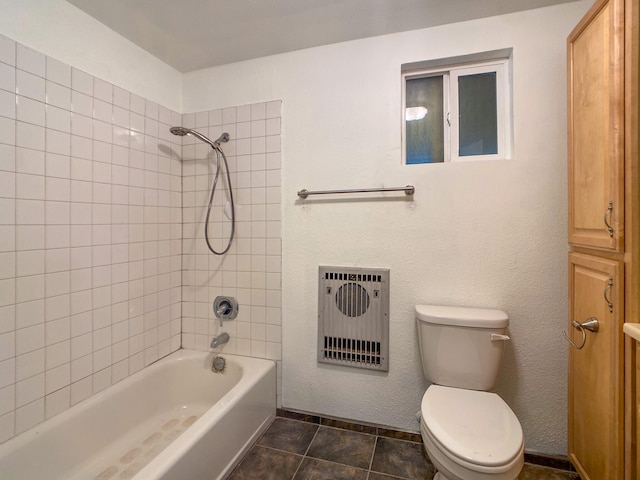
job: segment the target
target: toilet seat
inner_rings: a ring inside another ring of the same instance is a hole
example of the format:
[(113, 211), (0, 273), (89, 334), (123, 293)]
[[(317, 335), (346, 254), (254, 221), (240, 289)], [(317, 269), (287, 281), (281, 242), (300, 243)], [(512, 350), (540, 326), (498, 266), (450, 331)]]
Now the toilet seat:
[(510, 465), (523, 454), (523, 433), (518, 419), (505, 402), (495, 393), (432, 385), (425, 392), (421, 405), (422, 427), (435, 443), (455, 461), (456, 459), (470, 468), (481, 471), (496, 469)]

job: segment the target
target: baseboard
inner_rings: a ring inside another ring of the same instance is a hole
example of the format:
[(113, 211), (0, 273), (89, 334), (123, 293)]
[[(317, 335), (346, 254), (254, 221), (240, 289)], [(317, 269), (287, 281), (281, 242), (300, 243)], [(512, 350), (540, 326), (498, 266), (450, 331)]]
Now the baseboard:
[[(314, 413), (305, 412), (282, 408), (276, 410), (276, 416), (326, 426), (375, 435), (418, 443), (422, 443), (422, 439), (419, 433), (409, 432), (398, 430), (391, 427), (376, 424), (359, 422), (351, 420), (326, 416)], [(576, 472), (567, 456), (563, 456), (542, 454), (537, 452), (529, 452), (525, 451), (525, 462), (541, 466), (562, 470)]]

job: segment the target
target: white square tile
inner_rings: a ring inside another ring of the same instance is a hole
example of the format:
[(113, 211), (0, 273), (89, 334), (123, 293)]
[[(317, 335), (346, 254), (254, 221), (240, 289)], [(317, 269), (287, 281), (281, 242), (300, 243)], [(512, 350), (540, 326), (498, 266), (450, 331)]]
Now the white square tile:
[(54, 392), (53, 392), (45, 397), (45, 418), (48, 419), (62, 412), (70, 407), (70, 386), (66, 386)]
[[(7, 171), (15, 171), (16, 165), (16, 151), (14, 145), (8, 145), (0, 144), (0, 170)], [(15, 132), (14, 137), (15, 139)]]
[(14, 119), (16, 118), (16, 95), (12, 92), (0, 90), (0, 116), (9, 118)]
[(44, 200), (44, 177), (40, 175), (16, 174), (16, 197), (20, 199), (25, 199)]
[(7, 252), (16, 250), (16, 227), (13, 225), (0, 225), (0, 252)]
[(45, 220), (48, 225), (69, 225), (70, 221), (70, 210), (68, 202), (49, 201), (45, 201)]
[[(71, 225), (91, 225), (91, 204), (86, 203), (71, 202)], [(72, 230), (72, 240), (73, 238), (73, 228)]]
[(16, 124), (16, 146), (39, 151), (45, 151), (45, 127), (17, 121)]
[[(70, 186), (71, 184), (69, 179), (61, 178), (50, 177), (46, 177), (45, 187), (46, 191), (46, 199), (50, 201), (70, 201)], [(47, 221), (49, 220), (47, 217)]]
[(8, 332), (0, 335), (0, 361), (7, 360), (15, 356), (16, 352), (16, 332)]
[(68, 65), (60, 61), (50, 57), (46, 57), (46, 79), (69, 88), (71, 85), (71, 67)]
[(44, 175), (45, 171), (45, 153), (42, 151), (35, 150), (28, 148), (16, 148), (16, 172), (33, 174)]
[(74, 112), (71, 115), (71, 133), (78, 136), (91, 138), (93, 134), (93, 121), (91, 118), (84, 115), (81, 115)]
[(158, 106), (159, 105), (154, 102), (147, 100), (145, 102), (145, 116), (148, 118), (155, 119), (153, 120), (158, 120), (159, 110)]
[(15, 362), (16, 374), (16, 381), (21, 381), (42, 373), (45, 371), (45, 350), (41, 348), (25, 354), (17, 356)]
[(16, 190), (15, 184), (16, 182), (16, 174), (13, 172), (0, 171), (0, 197), (5, 198), (15, 198)]
[(70, 340), (66, 340), (46, 347), (45, 352), (46, 368), (49, 369), (71, 362), (71, 345)]
[(21, 251), (16, 253), (16, 273), (18, 277), (43, 274), (45, 265), (44, 261), (45, 257), (45, 253), (44, 250), (31, 250), (27, 251)]
[(40, 200), (30, 200), (18, 199), (15, 204), (16, 206), (15, 219), (17, 225), (40, 225), (44, 224), (44, 201)]
[(113, 100), (113, 86), (109, 83), (105, 81), (95, 77), (94, 82), (94, 97), (103, 101), (111, 104)]
[(112, 124), (108, 123), (94, 119), (93, 122), (93, 138), (97, 141), (101, 142), (105, 142), (112, 143)]
[[(76, 157), (82, 159), (88, 160), (92, 160), (93, 145), (91, 139), (78, 136), (72, 134), (71, 143), (71, 153), (72, 157)], [(72, 168), (72, 175), (73, 173), (73, 166)]]
[(65, 110), (70, 110), (71, 106), (71, 90), (67, 87), (50, 81), (46, 81), (46, 103)]
[(134, 94), (130, 94), (130, 104), (129, 108), (131, 111), (143, 116), (145, 115), (146, 103), (145, 99), (139, 96)]
[(277, 118), (281, 116), (281, 108), (282, 102), (279, 100), (276, 101), (266, 102), (266, 118), (270, 119), (273, 118)]
[(45, 77), (45, 55), (37, 51), (23, 45), (17, 43), (17, 68), (23, 70), (27, 71), (33, 74), (41, 77)]
[[(70, 321), (70, 317), (64, 317), (47, 321), (45, 325), (45, 345), (52, 345), (71, 338)], [(68, 298), (65, 298), (66, 302), (64, 306), (68, 311)]]
[(16, 145), (16, 120), (4, 117), (0, 117), (0, 144)]
[(10, 66), (6, 64), (0, 62), (0, 88), (15, 94), (16, 76), (16, 71), (15, 67)]
[(93, 118), (106, 122), (111, 122), (112, 120), (113, 108), (112, 104), (102, 100), (95, 98), (93, 104)]
[[(17, 330), (15, 336), (15, 354), (19, 356), (35, 350), (44, 348), (44, 324), (41, 324)], [(0, 351), (4, 352), (7, 350), (0, 350)]]
[[(93, 373), (92, 356), (91, 354), (88, 354), (72, 360), (71, 365), (71, 381), (75, 382), (81, 379), (89, 376)], [(90, 351), (90, 347), (88, 350)]]
[(22, 70), (16, 70), (16, 94), (36, 100), (44, 103), (46, 99), (45, 91), (46, 93), (45, 83), (45, 79)]
[(45, 264), (46, 272), (49, 273), (70, 270), (70, 250), (65, 248), (61, 249), (51, 249), (46, 251), (45, 258)]
[(18, 434), (23, 432), (33, 427), (44, 420), (44, 398), (41, 397), (32, 402), (16, 409), (15, 414), (15, 433)]
[[(0, 334), (7, 333), (11, 331), (15, 330), (15, 305), (10, 305), (8, 306), (0, 307)], [(0, 385), (2, 385), (2, 380), (1, 382), (2, 375), (0, 371)]]
[(15, 385), (11, 385), (0, 389), (0, 415), (4, 415), (10, 412), (15, 409)]
[(71, 115), (69, 111), (61, 108), (56, 107), (52, 105), (46, 105), (46, 122), (45, 124), (47, 128), (63, 132), (70, 133), (71, 129)]
[[(47, 297), (52, 297), (53, 296), (57, 298), (70, 293), (70, 271), (64, 271), (66, 272), (50, 273), (45, 275), (45, 290)], [(48, 298), (47, 303), (50, 299)]]
[(93, 80), (94, 80), (92, 76), (82, 71), (72, 67), (71, 75), (72, 85), (71, 85), (73, 90), (78, 91), (84, 94), (89, 96), (93, 96)]
[(48, 129), (47, 128), (45, 141), (47, 153), (48, 152), (65, 156), (70, 155), (71, 149), (71, 139), (69, 133)]
[(129, 118), (130, 112), (126, 109), (114, 105), (112, 113), (112, 118), (113, 124), (120, 126), (120, 127), (129, 128), (130, 124)]
[[(208, 113), (209, 120), (208, 121), (208, 126), (218, 126), (222, 125), (222, 111), (221, 109), (218, 109), (214, 110), (210, 110)], [(176, 125), (176, 119), (172, 119), (171, 123)]]
[(72, 383), (71, 388), (71, 405), (77, 404), (79, 402), (87, 398), (91, 395), (92, 391), (92, 379), (91, 375), (81, 379), (76, 382)]
[(5, 279), (12, 278), (16, 276), (16, 254), (13, 252), (9, 252), (5, 253), (0, 253), (0, 279)]
[(71, 93), (71, 111), (77, 114), (86, 116), (91, 118), (93, 114), (93, 98), (80, 92), (73, 90)]
[(45, 378), (45, 394), (48, 395), (66, 386), (70, 385), (71, 372), (70, 371), (70, 364), (69, 363), (47, 370)]
[(8, 279), (4, 280), (0, 280), (0, 306), (4, 306), (16, 303), (15, 302), (16, 283), (15, 279)]
[(35, 400), (44, 396), (44, 374), (40, 373), (40, 374), (27, 378), (16, 383), (16, 406), (19, 407), (27, 404)]
[(15, 412), (10, 412), (0, 418), (0, 441), (3, 442), (14, 436), (15, 432)]
[(41, 299), (44, 298), (44, 275), (33, 275), (35, 276), (19, 277), (16, 280), (16, 302), (18, 303)]
[(266, 117), (266, 103), (257, 103), (251, 105), (251, 120), (264, 120)]
[(10, 65), (15, 66), (16, 64), (16, 42), (6, 37), (7, 36), (0, 35), (0, 61)]
[(70, 235), (70, 225), (46, 225), (46, 247), (55, 249), (56, 248), (67, 248), (71, 246)]
[(28, 225), (24, 226), (16, 226), (16, 250), (30, 250), (45, 249), (45, 229), (43, 225)]
[[(93, 160), (97, 162), (110, 163), (112, 162), (112, 154), (113, 146), (111, 143), (95, 140), (93, 142)], [(109, 138), (111, 138), (111, 129), (109, 126)]]
[(120, 87), (114, 86), (113, 89), (113, 104), (124, 109), (129, 110), (130, 102), (130, 93)]
[(279, 117), (277, 118), (268, 119), (266, 122), (265, 134), (268, 135), (280, 135), (281, 131), (281, 126), (280, 119)]

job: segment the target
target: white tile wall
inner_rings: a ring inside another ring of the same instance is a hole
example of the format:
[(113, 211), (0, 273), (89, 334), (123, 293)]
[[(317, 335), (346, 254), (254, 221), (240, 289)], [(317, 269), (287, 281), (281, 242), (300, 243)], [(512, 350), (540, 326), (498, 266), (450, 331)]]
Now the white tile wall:
[[(181, 347), (181, 225), (182, 213), (180, 139), (169, 134), (169, 125), (182, 123), (179, 114), (0, 36), (0, 442), (20, 433)], [(255, 348), (266, 352), (266, 336), (263, 345)]]
[[(280, 135), (281, 101), (273, 101), (183, 115), (183, 126), (197, 129), (213, 140), (228, 131), (232, 140), (222, 145), (228, 159), (236, 208), (236, 230), (235, 239), (228, 253), (222, 257), (210, 254), (205, 243), (203, 227), (211, 184), (215, 170), (215, 155), (210, 147), (188, 136), (183, 138), (182, 150), (183, 162), (183, 215), (182, 344), (185, 349), (209, 350), (210, 339), (224, 330), (230, 334), (231, 341), (217, 350), (224, 352), (276, 360), (280, 371), (281, 349), (281, 197), (280, 193), (281, 163)], [(225, 249), (230, 231), (230, 223), (222, 210), (227, 198), (226, 181), (221, 178), (218, 183), (209, 229), (210, 239), (216, 251)], [(222, 329), (212, 313), (212, 302), (218, 294), (237, 297), (240, 313), (234, 321), (225, 321)], [(280, 388), (277, 402), (280, 406)]]

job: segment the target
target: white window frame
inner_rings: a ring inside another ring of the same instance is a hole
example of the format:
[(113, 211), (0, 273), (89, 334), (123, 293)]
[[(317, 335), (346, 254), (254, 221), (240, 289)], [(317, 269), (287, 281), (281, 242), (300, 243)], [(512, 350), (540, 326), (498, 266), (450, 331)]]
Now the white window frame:
[[(443, 97), (444, 153), (444, 162), (454, 162), (511, 159), (512, 145), (511, 85), (510, 78), (510, 58), (504, 57), (487, 61), (481, 61), (450, 66), (405, 71), (403, 65), (402, 82), (402, 113), (401, 117), (402, 131), (402, 163), (406, 166), (406, 86), (407, 80), (436, 76), (443, 76)], [(462, 76), (496, 72), (497, 142), (498, 154), (476, 155), (459, 156), (459, 134), (458, 77)]]

